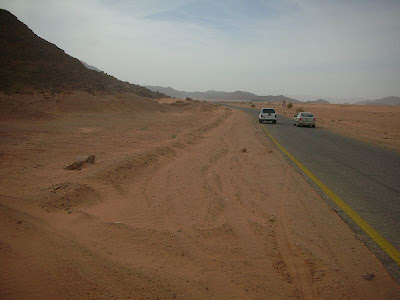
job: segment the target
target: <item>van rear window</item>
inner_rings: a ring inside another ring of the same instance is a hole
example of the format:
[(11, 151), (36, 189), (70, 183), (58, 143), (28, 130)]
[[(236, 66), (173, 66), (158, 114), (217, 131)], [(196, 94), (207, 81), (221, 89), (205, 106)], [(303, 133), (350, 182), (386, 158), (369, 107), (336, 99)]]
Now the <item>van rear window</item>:
[(264, 109), (263, 108), (262, 113), (275, 113), (275, 110), (273, 109)]

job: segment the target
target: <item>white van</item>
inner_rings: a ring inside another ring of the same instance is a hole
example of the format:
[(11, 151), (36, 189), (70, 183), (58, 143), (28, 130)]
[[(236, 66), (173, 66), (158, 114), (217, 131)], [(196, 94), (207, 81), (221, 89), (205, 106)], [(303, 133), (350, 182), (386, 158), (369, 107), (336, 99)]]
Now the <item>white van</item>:
[(277, 120), (276, 112), (274, 108), (262, 108), (259, 113), (259, 123), (263, 123), (264, 121), (268, 121), (274, 123), (272, 124), (276, 124), (276, 118)]

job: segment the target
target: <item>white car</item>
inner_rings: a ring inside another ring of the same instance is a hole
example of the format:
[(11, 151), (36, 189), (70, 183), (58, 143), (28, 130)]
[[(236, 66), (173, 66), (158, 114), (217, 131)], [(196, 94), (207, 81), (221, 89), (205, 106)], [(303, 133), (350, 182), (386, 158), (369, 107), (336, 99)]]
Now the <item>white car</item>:
[(276, 112), (274, 108), (262, 108), (259, 113), (259, 123), (263, 123), (265, 121), (271, 122), (274, 124), (276, 124), (277, 118)]
[(299, 112), (298, 114), (294, 115), (293, 121), (293, 125), (298, 127), (302, 126), (306, 126), (315, 127), (316, 122), (316, 118), (315, 117), (312, 113), (308, 112)]

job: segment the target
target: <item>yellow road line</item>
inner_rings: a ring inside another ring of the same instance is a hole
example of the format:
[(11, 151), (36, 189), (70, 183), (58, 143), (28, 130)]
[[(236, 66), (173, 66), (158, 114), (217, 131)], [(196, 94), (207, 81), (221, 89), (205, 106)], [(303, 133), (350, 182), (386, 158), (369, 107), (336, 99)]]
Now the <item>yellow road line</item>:
[(365, 233), (377, 243), (400, 267), (400, 252), (393, 246), (381, 235), (375, 230), (362, 218), (348, 205), (338, 196), (331, 190), (320, 180), (310, 171), (303, 165), (281, 145), (279, 143), (265, 127), (265, 126), (260, 125), (264, 131), (276, 146), (285, 154), (318, 186), (322, 189), (324, 193), (334, 201), (338, 207), (342, 209), (358, 226), (363, 229)]

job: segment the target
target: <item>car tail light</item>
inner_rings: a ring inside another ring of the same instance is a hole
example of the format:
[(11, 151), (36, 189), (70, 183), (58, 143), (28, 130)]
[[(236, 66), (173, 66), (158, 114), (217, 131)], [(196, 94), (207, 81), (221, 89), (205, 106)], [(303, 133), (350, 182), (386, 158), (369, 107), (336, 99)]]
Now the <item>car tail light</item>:
[(315, 116), (313, 120), (316, 121), (316, 120)]
[(300, 117), (299, 120), (302, 120), (302, 117)]

